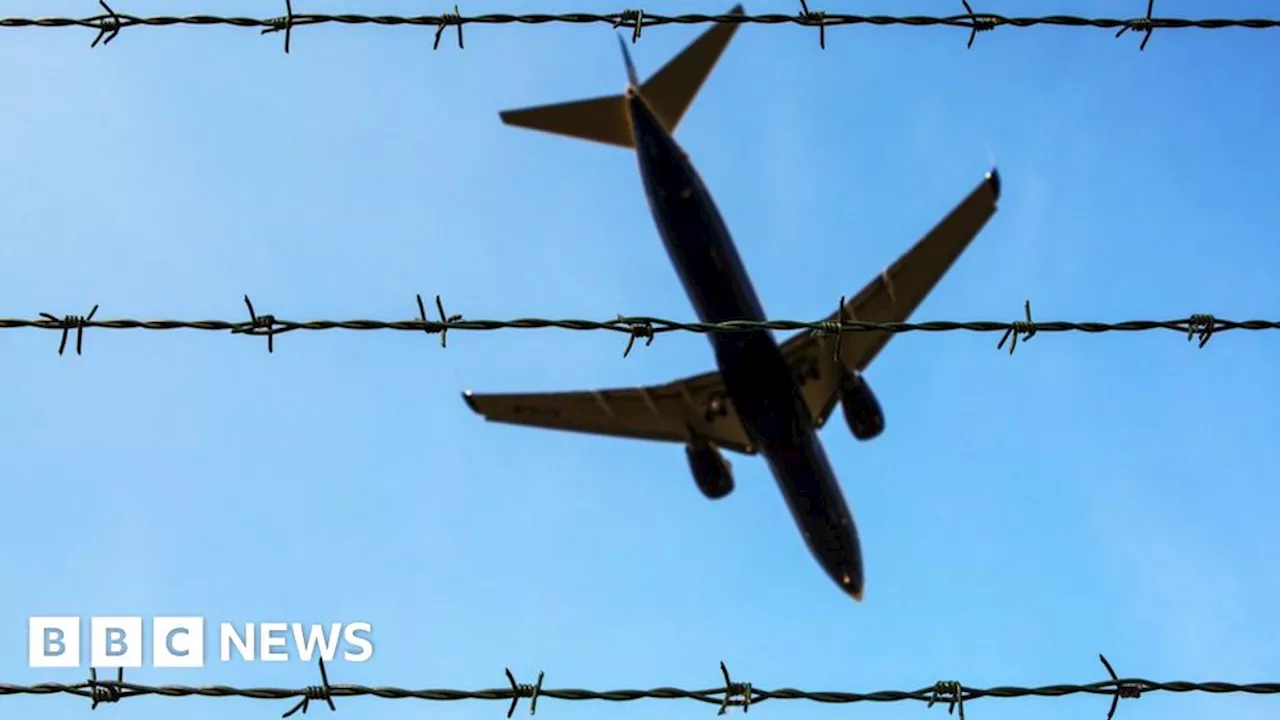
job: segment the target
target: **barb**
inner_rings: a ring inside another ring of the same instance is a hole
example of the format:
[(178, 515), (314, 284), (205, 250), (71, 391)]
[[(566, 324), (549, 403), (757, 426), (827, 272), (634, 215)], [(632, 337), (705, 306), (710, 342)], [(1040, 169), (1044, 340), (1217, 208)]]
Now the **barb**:
[(537, 701), (542, 692), (542, 685), (545, 675), (543, 671), (539, 672), (536, 683), (532, 685), (518, 683), (510, 669), (505, 667), (505, 674), (511, 687), (512, 697), (506, 716), (509, 720), (513, 715), (520, 699), (526, 697), (530, 699), (530, 715), (536, 715)]
[(433, 50), (438, 50), (439, 45), (443, 34), (446, 28), (450, 25), (455, 25), (457, 29), (457, 39), (459, 50), (464, 49), (463, 28), (462, 16), (457, 5), (455, 3), (453, 13), (447, 13), (441, 16), (434, 35)]
[(1203, 348), (1207, 343), (1217, 328), (1217, 321), (1213, 315), (1209, 314), (1200, 314), (1189, 317), (1187, 341), (1197, 338), (1199, 339), (1199, 348)]
[(720, 667), (725, 685), (718, 715), (725, 715), (731, 706), (741, 706), (744, 713), (748, 713), (751, 702), (753, 691), (750, 683), (735, 683), (732, 679), (725, 663), (721, 660)]
[(618, 14), (612, 24), (615, 30), (624, 27), (631, 27), (633, 30), (631, 40), (634, 45), (639, 40), (645, 19), (645, 15), (643, 9), (627, 9)]
[(368, 696), (384, 699), (410, 699), (444, 702), (464, 700), (502, 701), (509, 703), (507, 717), (513, 716), (520, 698), (530, 698), (530, 713), (534, 714), (539, 697), (570, 701), (632, 702), (645, 699), (692, 700), (719, 707), (719, 714), (725, 714), (730, 707), (741, 707), (745, 713), (749, 707), (768, 700), (804, 700), (828, 704), (878, 703), (912, 701), (925, 704), (945, 703), (962, 719), (965, 704), (984, 698), (1058, 698), (1080, 694), (1107, 696), (1113, 698), (1108, 720), (1113, 717), (1117, 700), (1156, 692), (1185, 693), (1280, 695), (1280, 682), (1244, 683), (1169, 681), (1118, 678), (1106, 659), (1099, 655), (1110, 679), (1088, 684), (1058, 684), (1035, 687), (1002, 686), (987, 688), (968, 687), (954, 681), (943, 681), (917, 690), (887, 690), (872, 692), (810, 691), (791, 689), (764, 690), (749, 683), (734, 682), (723, 662), (720, 667), (724, 682), (719, 688), (692, 690), (669, 687), (600, 691), (580, 689), (543, 689), (541, 671), (535, 685), (519, 684), (509, 669), (505, 671), (509, 687), (482, 690), (418, 689), (332, 684), (321, 661), (321, 685), (299, 688), (206, 686), (148, 685), (124, 682), (122, 673), (115, 681), (99, 680), (92, 670), (89, 681), (73, 685), (53, 683), (30, 685), (0, 684), (0, 697), (23, 695), (70, 695), (102, 702), (117, 702), (138, 696), (227, 698), (232, 697), (265, 700), (293, 700), (297, 702), (283, 717), (306, 711), (312, 700), (325, 700), (331, 710), (336, 709), (332, 699)]
[(1139, 47), (1139, 51), (1144, 51), (1156, 26), (1152, 16), (1154, 8), (1154, 0), (1148, 0), (1147, 10), (1145, 18), (1133, 21), (1128, 25), (1119, 29), (1114, 37), (1120, 38), (1124, 33), (1131, 30), (1143, 32), (1143, 38)]
[(96, 710), (99, 704), (119, 702), (122, 696), (119, 686), (123, 684), (124, 668), (118, 668), (115, 683), (108, 681), (102, 682), (98, 681), (96, 669), (91, 667), (89, 671), (88, 694), (92, 701), (91, 710)]
[(290, 51), (292, 30), (294, 23), (294, 14), (291, 0), (285, 0), (286, 10), (286, 15), (281, 18), (270, 19), (271, 27), (260, 31), (264, 35), (283, 30), (285, 35), (284, 40), (284, 52), (289, 55)]
[(42, 328), (62, 330), (62, 334), (58, 352), (60, 356), (64, 353), (69, 337), (70, 330), (76, 330), (76, 354), (81, 356), (82, 350), (84, 329), (93, 325), (92, 319), (99, 306), (95, 304), (87, 316), (67, 315), (59, 319), (48, 313), (40, 313)]
[(866, 322), (852, 318), (843, 298), (833, 319), (815, 322), (787, 320), (704, 322), (684, 322), (645, 316), (617, 316), (611, 320), (524, 318), (509, 320), (463, 320), (462, 314), (446, 314), (441, 296), (435, 297), (438, 320), (428, 319), (423, 298), (417, 295), (418, 318), (392, 321), (363, 319), (296, 321), (256, 312), (248, 296), (242, 298), (249, 314), (248, 320), (178, 320), (94, 319), (98, 308), (96, 304), (87, 316), (40, 314), (37, 319), (0, 318), (0, 331), (24, 328), (61, 332), (59, 355), (65, 351), (71, 330), (76, 330), (76, 353), (81, 354), (84, 329), (129, 330), (195, 330), (267, 337), (269, 352), (274, 352), (274, 338), (293, 331), (349, 330), (358, 331), (385, 330), (440, 334), (442, 349), (447, 347), (447, 332), (552, 329), (579, 331), (609, 331), (628, 335), (628, 342), (622, 357), (627, 357), (639, 339), (650, 346), (658, 335), (672, 332), (715, 333), (743, 333), (763, 330), (782, 331), (805, 331), (813, 335), (834, 336), (837, 355), (845, 333), (882, 332), (892, 333), (961, 331), (1002, 334), (996, 349), (1009, 345), (1009, 352), (1039, 333), (1083, 332), (1089, 334), (1162, 330), (1176, 332), (1204, 347), (1211, 336), (1234, 330), (1280, 330), (1280, 320), (1227, 320), (1203, 313), (1175, 319), (1111, 322), (1033, 321), (1029, 301), (1024, 304), (1025, 320), (995, 321)]
[(948, 715), (954, 714), (958, 708), (959, 714), (959, 720), (964, 720), (964, 706), (965, 690), (963, 685), (957, 681), (940, 681), (933, 688), (927, 707), (931, 708), (936, 702), (948, 702)]
[(1141, 681), (1121, 681), (1104, 655), (1099, 654), (1099, 659), (1115, 684), (1115, 691), (1105, 720), (1113, 720), (1119, 700), (1123, 698), (1130, 698), (1135, 699), (1140, 697), (1142, 690)]
[(446, 316), (441, 298), (438, 294), (435, 299), (440, 322), (427, 321), (425, 307), (420, 293), (416, 297), (420, 317), (421, 329), (428, 334), (440, 333), (441, 348), (447, 348), (447, 331), (450, 324), (457, 323), (462, 319), (462, 315), (458, 314)]
[(844, 332), (851, 318), (846, 303), (846, 296), (841, 296), (835, 315), (836, 319), (834, 323), (826, 323), (827, 328), (822, 331), (814, 331), (814, 334), (831, 334), (835, 336), (833, 352), (833, 359), (839, 363), (842, 349)]
[(800, 24), (807, 25), (816, 25), (819, 29), (819, 39), (820, 49), (825, 50), (826, 24), (826, 15), (825, 11), (810, 11), (808, 6), (806, 0), (800, 0), (801, 8), (801, 12), (797, 20)]
[(282, 714), (282, 718), (287, 718), (299, 712), (306, 714), (312, 700), (325, 701), (332, 712), (337, 710), (332, 698), (333, 688), (330, 684), (323, 659), (319, 657), (318, 661), (321, 680), (321, 686), (309, 686), (303, 689), (303, 695), (301, 700), (289, 710)]
[(118, 35), (122, 27), (121, 17), (103, 0), (99, 0), (99, 4), (108, 14), (97, 19), (98, 34), (91, 44), (90, 48), (96, 48), (100, 43), (105, 47)]
[[(1024, 303), (1025, 321), (1014, 321), (1006, 331), (997, 345), (997, 350), (1002, 349), (1006, 341), (1011, 341), (1009, 347), (1009, 355), (1013, 354), (1020, 337), (1024, 343), (1033, 338), (1037, 331), (1037, 327), (1032, 318), (1029, 300)], [(1196, 317), (1192, 315), (1192, 321)]]
[(286, 54), (295, 27), (323, 24), (393, 26), (419, 26), (433, 29), (437, 49), (444, 30), (451, 25), (457, 27), (459, 48), (463, 48), (462, 29), (467, 24), (496, 25), (599, 24), (632, 28), (632, 42), (639, 39), (643, 28), (665, 25), (696, 25), (713, 23), (818, 26), (820, 47), (825, 48), (827, 27), (850, 25), (868, 26), (953, 27), (968, 31), (968, 47), (972, 47), (977, 34), (1001, 27), (1020, 28), (1047, 26), (1116, 30), (1116, 38), (1130, 31), (1144, 34), (1139, 50), (1144, 50), (1154, 30), (1243, 28), (1260, 30), (1280, 28), (1280, 18), (1232, 18), (1198, 19), (1153, 16), (1154, 0), (1148, 0), (1146, 16), (1131, 18), (1094, 18), (1064, 15), (1013, 17), (975, 12), (967, 0), (961, 0), (966, 13), (949, 16), (898, 16), (811, 12), (803, 1), (799, 14), (718, 15), (698, 14), (662, 15), (631, 9), (609, 14), (573, 13), (551, 14), (516, 14), (494, 13), (462, 17), (456, 6), (451, 14), (410, 16), (345, 14), (294, 14), (290, 0), (286, 0), (285, 18), (255, 18), (239, 16), (192, 15), (178, 16), (138, 16), (118, 13), (99, 0), (106, 14), (89, 17), (0, 18), (0, 28), (90, 28), (99, 34), (93, 45), (109, 43), (123, 28), (138, 26), (163, 27), (180, 26), (230, 26), (259, 29), (264, 34), (284, 31)]
[[(623, 358), (628, 357), (635, 343), (639, 339), (644, 339), (646, 347), (651, 346), (655, 337), (655, 332), (652, 323), (648, 322), (630, 322), (630, 333), (626, 347), (624, 349)], [(625, 321), (624, 316), (618, 314), (616, 321)]]
[(267, 314), (259, 315), (255, 312), (254, 307), (249, 297), (245, 295), (243, 300), (248, 310), (250, 321), (247, 326), (232, 328), (231, 333), (239, 334), (266, 335), (267, 339), (268, 353), (274, 353), (274, 339), (277, 321), (274, 315)]
[(971, 21), (971, 30), (966, 48), (971, 49), (979, 32), (984, 32), (991, 31), (1000, 24), (1000, 17), (991, 15), (979, 15), (975, 13), (967, 0), (961, 0), (964, 7)]

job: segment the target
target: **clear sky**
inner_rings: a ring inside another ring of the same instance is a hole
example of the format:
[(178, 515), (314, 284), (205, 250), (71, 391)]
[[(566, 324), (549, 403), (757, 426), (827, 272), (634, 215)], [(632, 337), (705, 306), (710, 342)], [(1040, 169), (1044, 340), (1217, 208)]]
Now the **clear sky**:
[[(26, 669), (28, 614), (201, 614), (213, 619), (374, 622), (375, 658), (329, 668), (334, 682), (421, 687), (501, 688), (505, 665), (528, 683), (544, 668), (547, 687), (717, 686), (719, 660), (755, 686), (861, 691), (920, 688), (945, 679), (980, 687), (1103, 680), (1100, 651), (1127, 677), (1255, 682), (1280, 677), (1280, 530), (1275, 526), (1280, 334), (1226, 332), (1201, 351), (1174, 333), (1041, 335), (1010, 356), (995, 350), (997, 334), (908, 334), (895, 340), (867, 373), (888, 417), (883, 437), (857, 444), (837, 416), (821, 435), (863, 534), (867, 596), (859, 606), (839, 592), (808, 555), (762, 460), (731, 456), (739, 489), (716, 504), (697, 493), (680, 447), (491, 425), (467, 411), (458, 391), (544, 391), (656, 384), (711, 368), (704, 337), (670, 334), (622, 359), (623, 336), (548, 330), (424, 336), (406, 333), (292, 333), (276, 341), (191, 331), (86, 333), (84, 356), (57, 356), (56, 332), (0, 332), (5, 502), (1, 505), (0, 682), (79, 681), (86, 671)], [(279, 37), (236, 28), (136, 28), (91, 51), (92, 30), (3, 30), (6, 105), (0, 116), (0, 316), (83, 313), (100, 303), (99, 317), (240, 319), (246, 292), (261, 312), (289, 318), (413, 318), (416, 292), (470, 318), (610, 318), (619, 313), (694, 319), (645, 207), (634, 158), (621, 150), (503, 127), (499, 109), (619, 92), (626, 76), (608, 27), (468, 27), (465, 51), (421, 28), (298, 28), (288, 57)], [(995, 157), (1005, 181), (1000, 211), (913, 319), (1016, 319), (1028, 298), (1040, 320), (1276, 317), (1279, 34), (1245, 30), (1156, 32), (1145, 52), (1106, 31), (1044, 28), (988, 32), (967, 52), (962, 29), (832, 29), (821, 52), (815, 29), (744, 27), (676, 133), (714, 192), (771, 318), (819, 319), (899, 255), (975, 185)], [(314, 665), (211, 664), (200, 670), (131, 670), (140, 683), (302, 686), (318, 682)], [(1119, 718), (1273, 718), (1275, 698), (1157, 695), (1123, 703)], [(274, 717), (289, 704), (229, 699), (139, 699), (105, 711), (118, 718)], [(711, 717), (716, 709), (691, 702), (575, 703), (544, 700), (537, 716), (561, 720)], [(341, 718), (497, 719), (506, 704), (368, 700), (339, 700)], [(1106, 697), (984, 701), (966, 707), (970, 719), (1105, 717)], [(755, 711), (771, 718), (924, 717), (916, 704), (845, 708), (781, 701)], [(276, 3), (128, 1), (118, 11), (281, 15)], [(652, 73), (700, 29), (651, 28), (633, 49), (640, 74)], [(1280, 3), (1160, 1), (1158, 14), (1227, 17), (1280, 14)], [(88, 702), (67, 698), (0, 698), (6, 717), (83, 718)], [(1033, 12), (1141, 15), (1145, 2), (1037, 2)], [(296, 11), (438, 12), (431, 3), (312, 1)], [(3, 15), (91, 15), (98, 9), (89, 2), (6, 2)], [(857, 10), (952, 14), (960, 3), (882, 1)], [(539, 3), (539, 10), (619, 11), (617, 2)], [(464, 3), (466, 13), (520, 11), (520, 2)], [(731, 3), (683, 0), (662, 9), (719, 12)], [(747, 11), (794, 12), (789, 1), (749, 3)], [(1011, 0), (978, 10), (1029, 12)]]

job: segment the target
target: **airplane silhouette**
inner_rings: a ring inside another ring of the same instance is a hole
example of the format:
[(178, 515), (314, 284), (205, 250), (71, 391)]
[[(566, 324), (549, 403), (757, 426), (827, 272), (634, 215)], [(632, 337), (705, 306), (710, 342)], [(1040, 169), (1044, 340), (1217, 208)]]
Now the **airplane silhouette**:
[[(708, 499), (724, 498), (735, 488), (731, 468), (718, 449), (765, 457), (809, 549), (824, 570), (844, 592), (860, 602), (864, 587), (864, 571), (857, 528), (817, 435), (839, 400), (851, 432), (861, 442), (878, 436), (886, 425), (880, 405), (862, 374), (893, 334), (883, 331), (850, 333), (840, 343), (838, 360), (833, 337), (803, 332), (778, 345), (769, 331), (709, 333), (719, 370), (652, 387), (532, 394), (462, 394), (470, 408), (490, 421), (683, 444), (696, 485)], [(704, 33), (644, 83), (639, 83), (625, 44), (619, 37), (629, 80), (624, 94), (500, 113), (503, 123), (635, 149), (648, 202), (660, 234), (690, 300), (702, 321), (765, 320), (764, 312), (724, 222), (704, 184), (672, 134), (739, 25), (719, 24)], [(994, 167), (977, 187), (916, 245), (871, 281), (843, 309), (846, 318), (869, 322), (905, 322), (995, 212), (1001, 184)], [(840, 311), (826, 320), (840, 320)], [(741, 4), (730, 11), (741, 15)]]

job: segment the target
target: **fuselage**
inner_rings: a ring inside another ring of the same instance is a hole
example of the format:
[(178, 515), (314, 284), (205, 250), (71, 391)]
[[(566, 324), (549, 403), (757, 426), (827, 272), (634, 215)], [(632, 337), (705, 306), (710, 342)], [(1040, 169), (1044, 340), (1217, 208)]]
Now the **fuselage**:
[[(764, 457), (811, 552), (830, 577), (848, 593), (859, 599), (863, 588), (863, 568), (857, 530), (841, 490), (814, 429), (800, 389), (771, 331), (708, 333), (726, 390), (747, 434)], [(705, 186), (687, 156), (633, 88), (628, 90), (626, 97), (643, 184), (657, 227), (690, 301), (702, 322), (763, 321), (765, 314), (724, 221)]]

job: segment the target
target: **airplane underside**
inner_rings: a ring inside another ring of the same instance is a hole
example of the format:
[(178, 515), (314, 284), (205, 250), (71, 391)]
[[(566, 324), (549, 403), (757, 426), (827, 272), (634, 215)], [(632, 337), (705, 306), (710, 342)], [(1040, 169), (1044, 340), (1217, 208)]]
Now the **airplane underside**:
[[(548, 393), (463, 394), (470, 408), (490, 421), (683, 444), (695, 483), (710, 500), (726, 497), (735, 488), (732, 471), (721, 450), (765, 455), (793, 517), (815, 559), (844, 592), (861, 600), (864, 580), (857, 528), (817, 435), (839, 403), (851, 434), (861, 442), (879, 436), (886, 426), (883, 412), (863, 373), (894, 335), (887, 332), (846, 333), (838, 345), (831, 335), (799, 333), (778, 344), (768, 331), (710, 334), (718, 370), (656, 386)], [(714, 25), (643, 83), (639, 83), (625, 46), (629, 83), (625, 94), (502, 112), (506, 123), (635, 150), (653, 217), (669, 256), (698, 315), (705, 322), (765, 319), (763, 310), (714, 200), (672, 134), (739, 25)], [(994, 168), (956, 207), (895, 262), (882, 271), (825, 322), (846, 318), (875, 323), (905, 322), (995, 213), (1002, 183)]]

